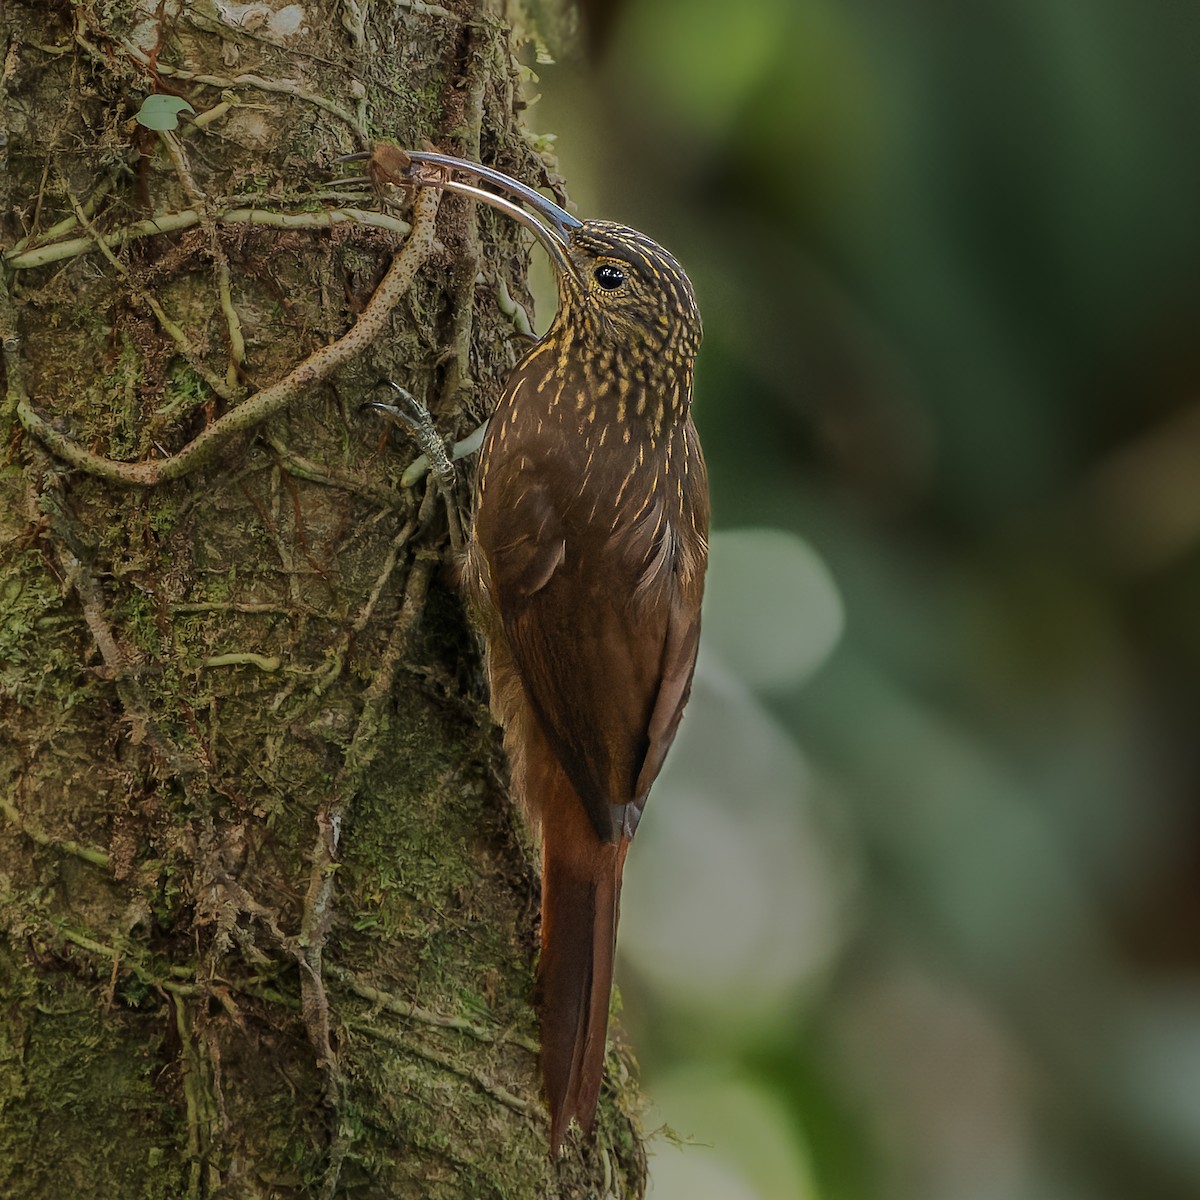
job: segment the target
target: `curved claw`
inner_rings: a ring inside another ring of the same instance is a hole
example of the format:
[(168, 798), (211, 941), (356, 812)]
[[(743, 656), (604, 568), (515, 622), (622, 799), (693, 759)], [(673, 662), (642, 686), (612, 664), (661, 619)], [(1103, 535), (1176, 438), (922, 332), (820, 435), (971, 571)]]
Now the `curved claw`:
[(376, 386), (388, 386), (394, 391), (400, 403), (394, 405), (373, 401), (364, 402), (359, 409), (371, 409), (387, 414), (395, 423), (404, 425), (412, 433), (437, 476), (440, 487), (447, 496), (452, 495), (455, 479), (453, 466), (442, 438), (436, 427), (428, 410), (405, 389), (390, 380), (383, 380)]
[(394, 405), (373, 401), (364, 402), (359, 408), (369, 408), (388, 413), (392, 417), (417, 430), (432, 428), (432, 419), (427, 409), (404, 388), (390, 380), (382, 380), (375, 386), (379, 387), (388, 386), (395, 392), (402, 404)]

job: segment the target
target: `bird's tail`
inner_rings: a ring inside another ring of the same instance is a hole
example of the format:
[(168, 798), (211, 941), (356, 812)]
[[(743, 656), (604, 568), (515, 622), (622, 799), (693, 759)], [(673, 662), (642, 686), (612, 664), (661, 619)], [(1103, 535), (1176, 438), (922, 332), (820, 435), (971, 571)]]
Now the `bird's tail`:
[(578, 798), (572, 795), (568, 806), (543, 823), (542, 946), (538, 971), (542, 1072), (551, 1119), (551, 1155), (557, 1154), (572, 1116), (587, 1133), (591, 1131), (603, 1074), (621, 881), (628, 839), (605, 843), (595, 833)]

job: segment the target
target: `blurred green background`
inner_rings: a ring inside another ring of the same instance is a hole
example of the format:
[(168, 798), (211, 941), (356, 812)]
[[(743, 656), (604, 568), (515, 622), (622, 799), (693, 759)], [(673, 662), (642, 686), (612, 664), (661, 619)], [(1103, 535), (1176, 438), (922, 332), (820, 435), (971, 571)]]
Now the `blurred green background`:
[(655, 1200), (1191, 1200), (1200, 1195), (1200, 26), (1200, 8), (1182, 0), (980, 0), (972, 4), (864, 0), (627, 0), (598, 58), (551, 47), (558, 61), (538, 64), (533, 126), (556, 135), (555, 150), (580, 211), (633, 224), (670, 246), (696, 281), (707, 326), (694, 405), (711, 466), (716, 526), (702, 660), (690, 713), (630, 857), (621, 937), (624, 1020), (661, 1120), (690, 1146), (658, 1138), (651, 1166)]

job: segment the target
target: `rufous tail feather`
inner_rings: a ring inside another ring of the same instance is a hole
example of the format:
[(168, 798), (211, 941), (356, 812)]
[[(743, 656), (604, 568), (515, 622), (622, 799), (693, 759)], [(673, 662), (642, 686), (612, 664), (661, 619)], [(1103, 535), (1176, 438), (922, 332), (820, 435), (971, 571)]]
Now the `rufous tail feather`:
[(572, 808), (583, 820), (547, 821), (543, 824), (542, 947), (538, 970), (542, 1071), (551, 1119), (550, 1148), (556, 1156), (572, 1117), (589, 1133), (593, 1124), (604, 1068), (608, 1015), (619, 908), (619, 892), (628, 840), (608, 844), (597, 837), (575, 796), (571, 796)]

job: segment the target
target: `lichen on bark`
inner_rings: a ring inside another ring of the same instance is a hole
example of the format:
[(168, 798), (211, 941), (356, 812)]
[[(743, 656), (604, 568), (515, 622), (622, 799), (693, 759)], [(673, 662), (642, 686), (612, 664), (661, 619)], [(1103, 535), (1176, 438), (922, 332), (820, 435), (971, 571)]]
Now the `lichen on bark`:
[[(7, 0), (0, 86), (0, 285), (3, 449), (0, 492), (0, 1193), (9, 1196), (635, 1196), (645, 1177), (631, 1082), (617, 1057), (596, 1140), (549, 1164), (535, 1070), (536, 1028), (530, 1006), (537, 895), (530, 848), (504, 790), (504, 768), (483, 698), (477, 649), (456, 594), (442, 515), (431, 488), (399, 484), (412, 454), (359, 409), (382, 378), (401, 382), (430, 408), (447, 437), (462, 437), (487, 411), (520, 346), (496, 295), (524, 299), (525, 254), (513, 229), (451, 197), (437, 217), (437, 244), (376, 329), (371, 307), (422, 216), (375, 209), (334, 182), (333, 158), (381, 135), (486, 158), (530, 179), (545, 170), (520, 128), (515, 39), (501, 3), (406, 5), (324, 0), (280, 17), (284, 5)], [(186, 98), (197, 118), (160, 134), (134, 119), (151, 93)], [(293, 374), (368, 326), (374, 332), (326, 374)], [(253, 406), (289, 379), (293, 386), (274, 405)]]

